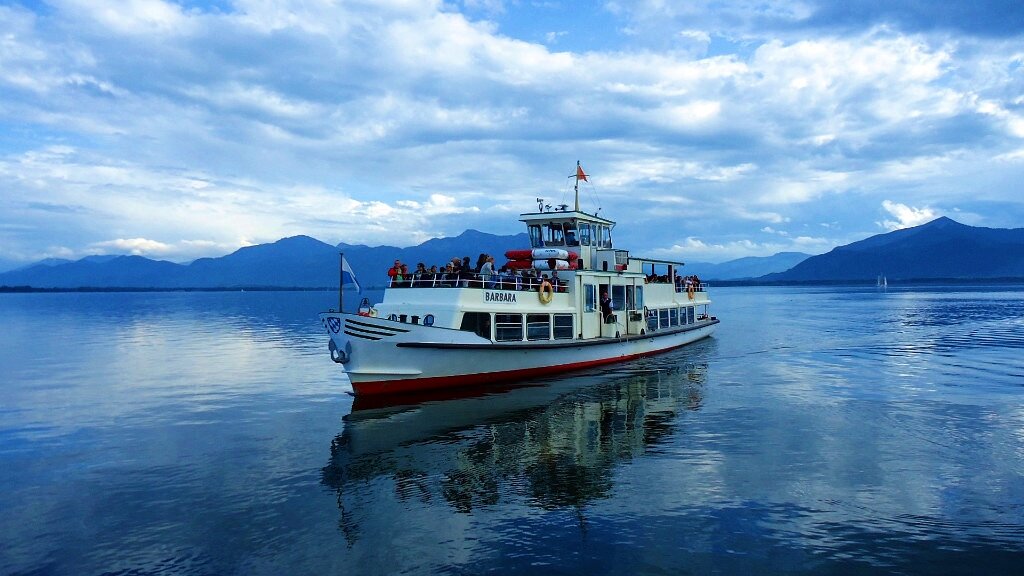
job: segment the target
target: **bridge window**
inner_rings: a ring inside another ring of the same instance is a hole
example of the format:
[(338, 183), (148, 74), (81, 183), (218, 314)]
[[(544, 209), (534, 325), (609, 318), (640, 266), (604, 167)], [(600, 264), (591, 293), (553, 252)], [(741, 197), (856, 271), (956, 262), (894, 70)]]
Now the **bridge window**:
[(591, 224), (587, 223), (580, 223), (579, 226), (580, 237), (580, 241), (581, 245), (586, 246), (591, 246)]
[(562, 226), (559, 223), (553, 222), (545, 226), (545, 245), (550, 246), (561, 246), (565, 244)]
[(585, 299), (585, 312), (594, 312), (596, 304), (595, 291), (595, 286), (589, 283), (584, 285)]
[(544, 244), (540, 225), (529, 225), (528, 229), (531, 245), (534, 248), (544, 247)]
[(577, 236), (577, 231), (575, 225), (568, 222), (563, 223), (563, 227), (566, 244), (568, 246), (578, 246), (580, 243)]

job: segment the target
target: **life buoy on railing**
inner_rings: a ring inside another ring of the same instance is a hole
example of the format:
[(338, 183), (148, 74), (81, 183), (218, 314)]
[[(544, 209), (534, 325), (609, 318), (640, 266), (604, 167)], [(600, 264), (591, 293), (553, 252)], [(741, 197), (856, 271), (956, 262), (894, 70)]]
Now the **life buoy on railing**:
[(687, 291), (688, 297), (691, 301), (692, 300), (694, 299), (695, 290), (694, 284), (691, 284), (687, 286)]
[(378, 311), (374, 308), (370, 308), (368, 312), (368, 316), (371, 317), (377, 317), (378, 315)]
[(542, 304), (548, 304), (553, 300), (554, 290), (552, 285), (549, 281), (545, 280), (540, 284), (539, 289), (538, 295), (539, 299)]

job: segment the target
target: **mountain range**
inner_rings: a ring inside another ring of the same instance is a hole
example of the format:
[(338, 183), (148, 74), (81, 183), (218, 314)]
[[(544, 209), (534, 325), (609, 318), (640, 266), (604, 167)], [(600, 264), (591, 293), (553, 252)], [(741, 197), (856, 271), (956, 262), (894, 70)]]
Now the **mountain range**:
[(800, 282), (873, 281), (880, 275), (886, 276), (888, 281), (899, 280), (1024, 278), (1024, 228), (1002, 229), (967, 226), (945, 216), (922, 225), (882, 234), (836, 248), (827, 253), (805, 259), (788, 270), (763, 276), (759, 280), (767, 282)]
[(49, 259), (0, 274), (0, 286), (67, 289), (82, 288), (156, 288), (160, 289), (263, 288), (336, 288), (339, 280), (339, 252), (343, 252), (347, 261), (364, 286), (383, 286), (386, 282), (386, 271), (397, 258), (409, 264), (412, 270), (418, 262), (442, 266), (454, 257), (469, 257), (474, 265), (480, 252), (499, 256), (508, 250), (530, 245), (526, 233), (502, 237), (467, 229), (460, 236), (429, 240), (417, 246), (405, 248), (390, 246), (332, 245), (307, 236), (288, 237), (273, 243), (245, 247), (223, 257), (198, 259), (186, 265), (138, 256), (91, 256), (75, 261)]
[[(226, 256), (200, 259), (182, 264), (136, 256), (91, 256), (75, 261), (49, 259), (0, 274), (0, 286), (65, 289), (86, 288), (177, 289), (270, 288), (337, 288), (339, 276), (337, 263), (341, 251), (364, 287), (380, 287), (386, 283), (386, 271), (396, 257), (413, 269), (417, 263), (442, 266), (452, 258), (468, 256), (474, 265), (480, 252), (494, 255), (501, 264), (504, 251), (530, 246), (527, 234), (500, 236), (469, 230), (455, 237), (429, 240), (419, 245), (406, 248), (341, 244), (334, 246), (307, 236), (287, 237), (276, 242), (242, 248)], [(926, 224), (871, 237), (816, 256), (786, 251), (769, 257), (747, 257), (719, 264), (689, 263), (682, 273), (695, 274), (706, 280), (748, 280), (754, 282), (873, 282), (878, 275), (886, 275), (889, 280), (973, 278), (1024, 278), (1024, 229), (994, 229), (968, 226), (943, 217)]]

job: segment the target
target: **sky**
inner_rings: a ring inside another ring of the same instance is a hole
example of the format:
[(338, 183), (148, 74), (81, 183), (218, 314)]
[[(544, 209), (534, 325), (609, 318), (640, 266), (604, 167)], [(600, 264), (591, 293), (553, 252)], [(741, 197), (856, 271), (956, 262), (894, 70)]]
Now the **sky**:
[(616, 221), (615, 244), (636, 255), (713, 262), (792, 251), (816, 254), (870, 236), (948, 216), (967, 225), (1024, 228), (1024, 1), (823, 0), (615, 0), (571, 3), (559, 0), (212, 0), (0, 0), (0, 266), (8, 268), (50, 257), (75, 259), (94, 254), (134, 254), (181, 263), (299, 234), (334, 243), (407, 246), (472, 228), (501, 235), (525, 231), (517, 215), (536, 210), (537, 197), (552, 205), (572, 202), (576, 161), (591, 177), (580, 186), (582, 209)]

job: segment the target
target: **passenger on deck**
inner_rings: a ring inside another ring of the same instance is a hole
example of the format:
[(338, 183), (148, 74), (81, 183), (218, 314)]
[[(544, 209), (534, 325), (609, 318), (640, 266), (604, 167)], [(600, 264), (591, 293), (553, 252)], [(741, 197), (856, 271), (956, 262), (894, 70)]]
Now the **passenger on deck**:
[(494, 288), (494, 258), (489, 256), (488, 256), (480, 271), (480, 276), (483, 287), (490, 288)]
[(603, 319), (605, 323), (609, 322), (612, 315), (612, 301), (607, 292), (602, 292), (600, 300), (600, 305)]
[(552, 275), (550, 281), (552, 285), (554, 292), (564, 292), (565, 288), (558, 276), (557, 269), (551, 273)]
[(389, 277), (389, 281), (393, 284), (395, 277), (401, 275), (401, 264), (400, 260), (396, 259), (393, 266), (386, 272)]
[(429, 286), (429, 283), (426, 282), (428, 274), (424, 263), (420, 262), (413, 273), (410, 285), (415, 287), (422, 286)]

